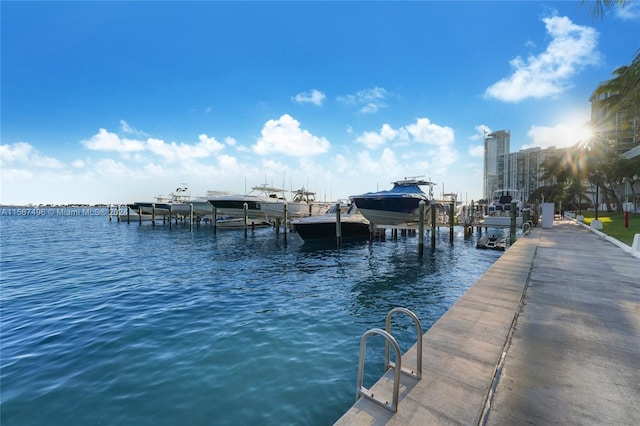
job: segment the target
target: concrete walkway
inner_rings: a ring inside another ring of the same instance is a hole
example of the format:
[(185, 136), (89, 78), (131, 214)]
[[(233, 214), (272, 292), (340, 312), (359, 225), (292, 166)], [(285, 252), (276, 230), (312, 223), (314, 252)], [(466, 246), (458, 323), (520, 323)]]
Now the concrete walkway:
[[(640, 260), (574, 222), (557, 220), (550, 229), (534, 228), (533, 232), (517, 241), (423, 337), (423, 377), (420, 381), (404, 375), (401, 379), (398, 411), (394, 413), (363, 397), (337, 421), (336, 425), (399, 425), (476, 424), (499, 425), (535, 424), (640, 425)], [(379, 398), (391, 402), (393, 374), (389, 370), (370, 390)], [(403, 356), (402, 366), (415, 368), (417, 352), (415, 346)]]

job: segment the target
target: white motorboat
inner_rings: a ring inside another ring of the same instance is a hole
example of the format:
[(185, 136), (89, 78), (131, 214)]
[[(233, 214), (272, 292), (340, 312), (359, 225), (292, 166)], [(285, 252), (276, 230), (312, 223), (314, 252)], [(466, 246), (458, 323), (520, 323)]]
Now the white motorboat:
[[(167, 196), (159, 195), (155, 197), (155, 201), (149, 202), (136, 202), (128, 206), (132, 209), (143, 214), (155, 214), (159, 216), (166, 216), (185, 215), (190, 214), (192, 201), (185, 183)], [(203, 216), (211, 212), (210, 206), (208, 210), (197, 213), (193, 213)]]
[[(355, 204), (358, 209), (362, 214), (366, 218), (374, 225), (389, 225), (396, 226), (409, 224), (413, 224), (419, 222), (419, 202), (425, 201), (424, 218), (425, 222), (429, 220), (429, 211), (432, 198), (432, 190), (434, 183), (414, 178), (404, 178), (406, 179), (393, 182), (394, 187), (390, 190), (375, 192), (371, 192), (360, 195), (349, 197)], [(425, 193), (419, 186), (430, 186), (429, 194)]]
[(259, 186), (253, 187), (250, 193), (245, 195), (241, 194), (233, 194), (214, 196), (208, 200), (211, 205), (215, 207), (217, 215), (239, 217), (244, 217), (246, 204), (246, 213), (249, 218), (268, 220), (269, 217), (278, 217), (283, 214), (286, 201), (283, 196), (279, 195), (284, 191), (279, 189), (270, 187), (265, 184)]
[(329, 206), (327, 203), (315, 203), (315, 193), (302, 189), (295, 192), (293, 201), (287, 201), (284, 190), (270, 186), (266, 184), (254, 186), (248, 194), (222, 195), (209, 198), (209, 203), (217, 208), (217, 214), (229, 216), (243, 217), (246, 203), (248, 217), (254, 219), (266, 219), (270, 218), (280, 219), (284, 218), (285, 206), (287, 207), (287, 218), (297, 218), (324, 213)]
[(368, 238), (370, 235), (370, 223), (357, 209), (355, 205), (351, 204), (340, 203), (339, 206), (335, 203), (325, 214), (297, 219), (292, 220), (290, 224), (294, 231), (298, 233), (303, 240), (310, 241), (332, 240), (337, 238), (336, 226), (337, 222), (337, 211), (340, 210), (340, 218), (341, 238), (346, 239)]
[[(317, 202), (315, 198), (315, 192), (308, 191), (304, 187), (293, 192), (293, 197), (292, 201), (285, 201), (284, 190), (277, 199), (283, 199), (287, 206), (287, 215), (288, 219), (300, 218), (319, 215), (323, 214), (331, 207), (331, 203)], [(264, 205), (264, 210), (268, 212), (269, 217), (280, 218), (284, 218), (284, 206), (274, 203)], [(264, 187), (254, 187), (254, 189), (261, 189)]]
[(493, 235), (492, 235), (479, 239), (476, 245), (477, 248), (504, 251), (506, 248), (507, 243), (506, 242), (506, 237)]
[(494, 192), (494, 198), (491, 204), (487, 205), (487, 213), (480, 223), (483, 226), (491, 227), (489, 226), (509, 227), (511, 224), (511, 220), (513, 205), (515, 202), (516, 224), (517, 228), (522, 226), (522, 214), (523, 203), (519, 195), (519, 191), (516, 189), (504, 189), (495, 191)]
[[(244, 218), (235, 217), (229, 216), (224, 216), (216, 218), (216, 227), (226, 229), (241, 229), (245, 228), (245, 223)], [(274, 225), (267, 220), (255, 219), (247, 219), (246, 228), (255, 228), (270, 227)]]

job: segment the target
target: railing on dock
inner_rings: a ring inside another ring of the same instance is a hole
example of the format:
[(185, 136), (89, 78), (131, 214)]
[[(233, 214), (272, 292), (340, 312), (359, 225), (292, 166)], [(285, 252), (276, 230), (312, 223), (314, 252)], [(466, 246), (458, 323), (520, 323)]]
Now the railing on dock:
[[(411, 311), (405, 308), (398, 307), (391, 310), (386, 317), (386, 330), (375, 328), (369, 330), (364, 333), (361, 339), (359, 365), (358, 371), (356, 401), (364, 397), (388, 409), (393, 412), (397, 412), (400, 380), (400, 374), (402, 373), (414, 378), (420, 380), (422, 376), (422, 328), (418, 317)], [(392, 397), (391, 402), (376, 397), (372, 391), (363, 385), (364, 379), (364, 371), (366, 344), (368, 338), (374, 335), (381, 335), (385, 340), (385, 359), (384, 370), (394, 369), (394, 377)], [(391, 317), (397, 313), (404, 313), (411, 317), (416, 325), (417, 339), (417, 363), (415, 371), (408, 369), (402, 367), (402, 354), (396, 339), (391, 335)], [(393, 347), (395, 355), (395, 362), (390, 361), (390, 347)]]
[[(385, 329), (387, 333), (391, 334), (391, 318), (398, 313), (404, 313), (413, 319), (416, 327), (417, 341), (417, 360), (416, 371), (403, 368), (400, 371), (406, 374), (417, 379), (421, 379), (422, 373), (422, 329), (421, 324), (417, 316), (413, 312), (406, 308), (400, 307), (396, 307), (389, 311), (386, 317), (386, 325)], [(385, 344), (385, 370), (396, 367), (395, 363), (390, 360), (390, 350), (388, 340)], [(397, 369), (401, 369), (399, 365)]]

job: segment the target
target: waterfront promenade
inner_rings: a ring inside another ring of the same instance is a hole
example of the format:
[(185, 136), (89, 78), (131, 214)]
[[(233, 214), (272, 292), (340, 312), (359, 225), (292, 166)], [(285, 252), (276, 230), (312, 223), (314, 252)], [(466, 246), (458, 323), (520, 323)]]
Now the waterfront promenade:
[[(640, 265), (639, 259), (573, 221), (558, 220), (548, 229), (534, 228), (530, 234), (519, 239), (424, 335), (422, 361), (424, 378), (417, 380), (402, 374), (397, 413), (362, 398), (337, 421), (336, 425), (435, 425), (444, 424), (529, 425), (564, 424), (587, 425), (640, 425)], [(379, 398), (391, 402), (393, 374), (389, 370), (370, 390)], [(415, 368), (417, 352), (415, 345), (402, 358), (402, 367)]]

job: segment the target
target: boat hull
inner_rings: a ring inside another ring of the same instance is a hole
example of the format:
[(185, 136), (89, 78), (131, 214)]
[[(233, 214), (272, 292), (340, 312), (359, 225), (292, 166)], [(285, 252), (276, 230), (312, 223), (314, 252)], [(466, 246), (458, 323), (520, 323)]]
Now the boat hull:
[(252, 219), (262, 219), (266, 220), (268, 217), (267, 213), (262, 208), (262, 204), (267, 202), (256, 197), (241, 197), (237, 198), (225, 197), (221, 197), (216, 199), (210, 199), (209, 202), (213, 207), (216, 207), (216, 214), (223, 216), (243, 217), (245, 213), (245, 203), (247, 216)]
[[(298, 233), (301, 238), (306, 241), (322, 241), (333, 240), (337, 238), (336, 216), (330, 215), (323, 215), (321, 216), (311, 217), (292, 221), (291, 225), (294, 231)], [(370, 227), (368, 222), (362, 215), (354, 216), (341, 217), (340, 223), (341, 235), (341, 239), (362, 239), (369, 238), (370, 234)]]
[[(480, 223), (480, 226), (491, 227), (511, 227), (511, 218), (508, 216), (485, 216)], [(516, 217), (516, 227), (521, 227), (523, 222), (523, 217)]]
[(505, 251), (506, 247), (506, 237), (488, 237), (490, 238), (485, 238), (478, 241), (476, 247), (481, 249), (485, 249), (501, 251)]
[[(232, 217), (230, 218), (220, 218), (216, 220), (216, 227), (223, 229), (245, 229), (245, 223), (244, 218)], [(270, 227), (273, 225), (271, 223), (264, 220), (257, 219), (259, 220), (248, 219), (246, 226), (248, 228), (257, 228)]]
[[(415, 223), (420, 220), (420, 202), (425, 202), (425, 214), (430, 205), (431, 200), (430, 196), (421, 190), (420, 186), (433, 185), (433, 183), (421, 180), (411, 179), (404, 178), (405, 180), (396, 181), (393, 188), (389, 190), (367, 193), (349, 197), (363, 216), (376, 226), (386, 225), (395, 226), (400, 226)], [(424, 214), (424, 222), (428, 222), (428, 215)]]
[[(287, 216), (289, 219), (302, 218), (324, 214), (331, 205), (324, 203), (289, 202), (286, 202), (287, 210)], [(284, 202), (270, 202), (261, 204), (261, 209), (271, 218), (284, 218)]]
[(425, 196), (404, 196), (402, 197), (379, 197), (375, 198), (363, 197), (351, 197), (354, 203), (362, 215), (373, 224), (378, 225), (400, 225), (410, 223), (418, 222), (420, 218), (419, 209), (419, 205), (420, 201), (426, 201), (425, 210), (424, 221), (427, 222), (429, 217), (427, 213), (429, 209), (429, 199)]
[(158, 203), (138, 202), (134, 204), (136, 208), (140, 210), (145, 214), (155, 214), (160, 216), (164, 216), (180, 214), (184, 214), (185, 208), (188, 213), (189, 209), (189, 206), (183, 203)]

